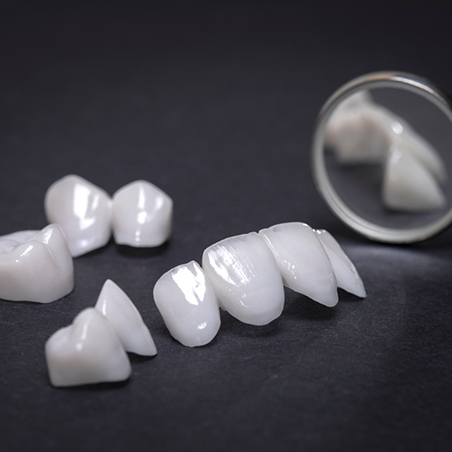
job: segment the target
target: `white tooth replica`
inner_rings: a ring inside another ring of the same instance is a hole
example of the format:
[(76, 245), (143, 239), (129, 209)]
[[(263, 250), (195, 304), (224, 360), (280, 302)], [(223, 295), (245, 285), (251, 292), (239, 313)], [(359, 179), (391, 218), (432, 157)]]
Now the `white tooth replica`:
[(276, 225), (260, 231), (259, 234), (263, 237), (274, 256), (285, 286), (295, 291), (305, 295), (320, 303), (330, 307), (334, 306), (338, 303), (337, 285), (336, 278), (330, 261), (323, 247), (316, 234), (311, 227), (303, 223), (295, 222)]
[(189, 347), (202, 346), (211, 342), (218, 332), (221, 323), (218, 305), (214, 291), (210, 283), (207, 279), (202, 269), (194, 260), (186, 264), (180, 265), (165, 273), (157, 282), (154, 288), (154, 299), (157, 306), (171, 335), (182, 344)]
[(109, 241), (111, 234), (111, 200), (108, 194), (103, 190), (77, 175), (68, 175), (52, 184), (46, 192), (44, 203), (47, 218), (50, 223), (58, 223), (64, 231), (72, 256), (76, 257), (103, 246)]
[(404, 120), (386, 108), (374, 103), (368, 92), (358, 92), (339, 105), (329, 120), (325, 135), (325, 144), (334, 149), (339, 160), (343, 163), (383, 163), (387, 157), (389, 148), (396, 143), (400, 143), (431, 171), (440, 182), (445, 182), (447, 178), (446, 168), (436, 149), (422, 137)]
[(168, 239), (171, 234), (173, 203), (170, 197), (156, 186), (146, 181), (135, 181), (119, 189), (113, 196), (113, 232), (116, 243), (123, 244), (135, 247), (155, 247), (161, 245)]
[(385, 125), (381, 125), (380, 116), (376, 114), (377, 108), (368, 92), (364, 91), (354, 94), (340, 104), (333, 113), (330, 118), (325, 133), (325, 145), (335, 150), (336, 155), (339, 161), (346, 164), (365, 163), (381, 163), (384, 159), (387, 149), (390, 145), (390, 139)]
[(59, 299), (71, 292), (74, 286), (73, 261), (63, 233), (58, 225), (52, 224), (39, 231), (21, 231), (0, 237), (0, 298), (15, 301), (30, 301), (44, 303), (48, 303)]
[(134, 353), (147, 356), (153, 356), (157, 354), (157, 350), (151, 335), (148, 329), (144, 323), (140, 314), (134, 304), (122, 289), (111, 280), (107, 280), (104, 284), (95, 307), (100, 312), (108, 319), (113, 326), (125, 350)]
[(241, 235), (225, 239), (207, 248), (203, 253), (202, 266), (207, 277), (212, 285), (222, 307), (242, 322), (255, 325), (264, 325), (279, 317), (283, 309), (284, 301), (284, 291), (281, 277), (272, 254), (262, 238), (257, 233), (253, 232), (248, 234)]
[(51, 382), (53, 386), (69, 386), (107, 382), (115, 382), (127, 379), (131, 373), (131, 366), (127, 355), (113, 327), (104, 315), (93, 308), (88, 308), (77, 315), (72, 324), (57, 331), (47, 340), (45, 347), (45, 354)]
[(331, 263), (337, 282), (337, 286), (359, 297), (364, 298), (366, 297), (366, 292), (362, 281), (355, 267), (338, 243), (330, 233), (325, 230), (316, 230), (317, 235)]
[(422, 212), (440, 209), (446, 205), (446, 199), (435, 178), (425, 166), (410, 152), (400, 145), (393, 145), (390, 150), (389, 156), (386, 164), (383, 182), (382, 196), (384, 205), (390, 209), (407, 212)]

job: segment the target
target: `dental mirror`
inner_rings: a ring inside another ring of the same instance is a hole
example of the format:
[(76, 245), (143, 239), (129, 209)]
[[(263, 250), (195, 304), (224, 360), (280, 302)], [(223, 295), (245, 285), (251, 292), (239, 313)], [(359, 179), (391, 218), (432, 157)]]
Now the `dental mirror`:
[(318, 117), (312, 144), (312, 169), (317, 189), (335, 215), (355, 231), (373, 240), (391, 243), (409, 243), (424, 240), (440, 232), (452, 222), (452, 105), (450, 97), (429, 81), (413, 74), (391, 72), (378, 72), (359, 77), (341, 87), (327, 100)]

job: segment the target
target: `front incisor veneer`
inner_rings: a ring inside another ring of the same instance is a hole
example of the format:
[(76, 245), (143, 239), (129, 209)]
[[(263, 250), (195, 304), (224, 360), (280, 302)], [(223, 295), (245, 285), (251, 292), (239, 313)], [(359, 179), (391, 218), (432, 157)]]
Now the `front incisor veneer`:
[(207, 277), (211, 283), (222, 307), (232, 315), (244, 323), (256, 325), (263, 325), (267, 324), (281, 315), (284, 304), (284, 292), (282, 280), (272, 254), (265, 242), (256, 232), (249, 233), (225, 239), (207, 248), (203, 254), (202, 265)]
[(157, 306), (171, 335), (184, 345), (190, 347), (206, 345), (216, 336), (221, 323), (219, 309), (214, 291), (201, 268), (194, 260), (186, 264), (180, 265), (165, 273), (157, 282), (154, 288), (154, 299)]

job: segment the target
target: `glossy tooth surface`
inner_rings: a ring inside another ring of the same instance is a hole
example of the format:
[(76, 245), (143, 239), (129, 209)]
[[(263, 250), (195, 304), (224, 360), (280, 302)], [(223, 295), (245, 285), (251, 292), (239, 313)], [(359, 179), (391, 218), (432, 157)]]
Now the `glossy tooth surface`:
[(81, 177), (74, 175), (68, 175), (52, 184), (47, 191), (44, 202), (46, 215), (49, 222), (59, 224), (64, 231), (72, 256), (76, 257), (103, 246), (109, 241), (111, 234), (111, 199), (106, 192)]
[(55, 332), (46, 342), (45, 349), (46, 360), (51, 382), (55, 386), (70, 386), (106, 382), (123, 381), (131, 375), (131, 366), (126, 353), (112, 325), (100, 312), (93, 308), (88, 308), (78, 314), (71, 325)]
[(305, 295), (322, 304), (331, 307), (337, 304), (338, 299), (336, 279), (329, 259), (315, 232), (307, 224), (295, 222), (279, 224), (262, 230), (258, 233), (263, 237), (274, 256), (285, 286)]
[(165, 273), (157, 282), (154, 288), (154, 299), (157, 306), (171, 335), (185, 346), (193, 347), (206, 345), (216, 336), (221, 323), (218, 304), (212, 287), (200, 266), (194, 260), (186, 264), (180, 265)]
[(169, 196), (156, 186), (146, 181), (135, 181), (119, 189), (113, 196), (113, 232), (116, 243), (123, 244), (135, 247), (155, 247), (164, 243), (169, 237), (171, 233), (172, 223), (173, 202)]
[(400, 143), (409, 152), (423, 163), (440, 182), (444, 182), (448, 179), (445, 165), (436, 149), (420, 135), (403, 119), (388, 109), (373, 102), (369, 94), (363, 92), (353, 95), (339, 106), (330, 118), (325, 135), (325, 144), (334, 149), (339, 160), (343, 163), (382, 163), (386, 158), (389, 149), (393, 144)]
[(125, 350), (134, 353), (147, 356), (153, 356), (157, 354), (155, 343), (139, 312), (131, 300), (121, 288), (111, 280), (106, 280), (103, 286), (97, 302), (95, 308), (105, 316), (113, 326)]
[(380, 116), (375, 114), (376, 108), (370, 96), (367, 92), (359, 92), (340, 104), (332, 115), (328, 123), (325, 134), (325, 144), (329, 147), (335, 150), (335, 153), (340, 162), (345, 164), (366, 163), (379, 163), (383, 161), (390, 143), (390, 138), (385, 129), (386, 126), (381, 124)]
[(383, 184), (383, 202), (385, 206), (391, 209), (408, 212), (415, 212), (430, 211), (440, 209), (446, 205), (446, 199), (438, 183), (435, 178), (431, 173), (419, 160), (402, 146), (398, 145), (392, 145), (385, 168)]
[(362, 281), (354, 265), (331, 234), (325, 230), (316, 230), (317, 235), (331, 263), (337, 282), (337, 286), (359, 297), (366, 298), (366, 292)]
[(284, 291), (282, 281), (272, 254), (261, 237), (257, 233), (253, 232), (248, 234), (241, 235), (225, 239), (207, 248), (203, 253), (202, 266), (207, 277), (211, 283), (222, 307), (242, 322), (257, 325), (264, 325), (279, 317), (283, 309), (284, 301)]
[(63, 233), (58, 225), (52, 224), (39, 231), (22, 231), (0, 237), (0, 298), (15, 301), (30, 301), (44, 303), (48, 303), (59, 299), (71, 292), (74, 286), (74, 275), (72, 258)]

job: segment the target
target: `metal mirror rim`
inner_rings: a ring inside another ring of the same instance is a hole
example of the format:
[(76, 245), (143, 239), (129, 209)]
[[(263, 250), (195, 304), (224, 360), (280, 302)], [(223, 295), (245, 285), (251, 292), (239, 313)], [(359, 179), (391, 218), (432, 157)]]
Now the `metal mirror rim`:
[(347, 206), (337, 194), (328, 177), (324, 156), (324, 135), (329, 118), (337, 106), (350, 95), (364, 89), (381, 88), (387, 87), (394, 88), (401, 88), (422, 96), (429, 100), (444, 113), (452, 124), (452, 100), (447, 94), (427, 79), (413, 74), (391, 71), (383, 71), (367, 74), (356, 78), (340, 87), (326, 102), (319, 113), (316, 123), (312, 143), (311, 165), (315, 184), (318, 191), (327, 205), (337, 217), (349, 227), (360, 234), (372, 240), (389, 243), (411, 243), (421, 241), (436, 235), (450, 225), (452, 221), (452, 208), (442, 217), (430, 224), (421, 227), (401, 229), (389, 228), (375, 224), (359, 216)]

